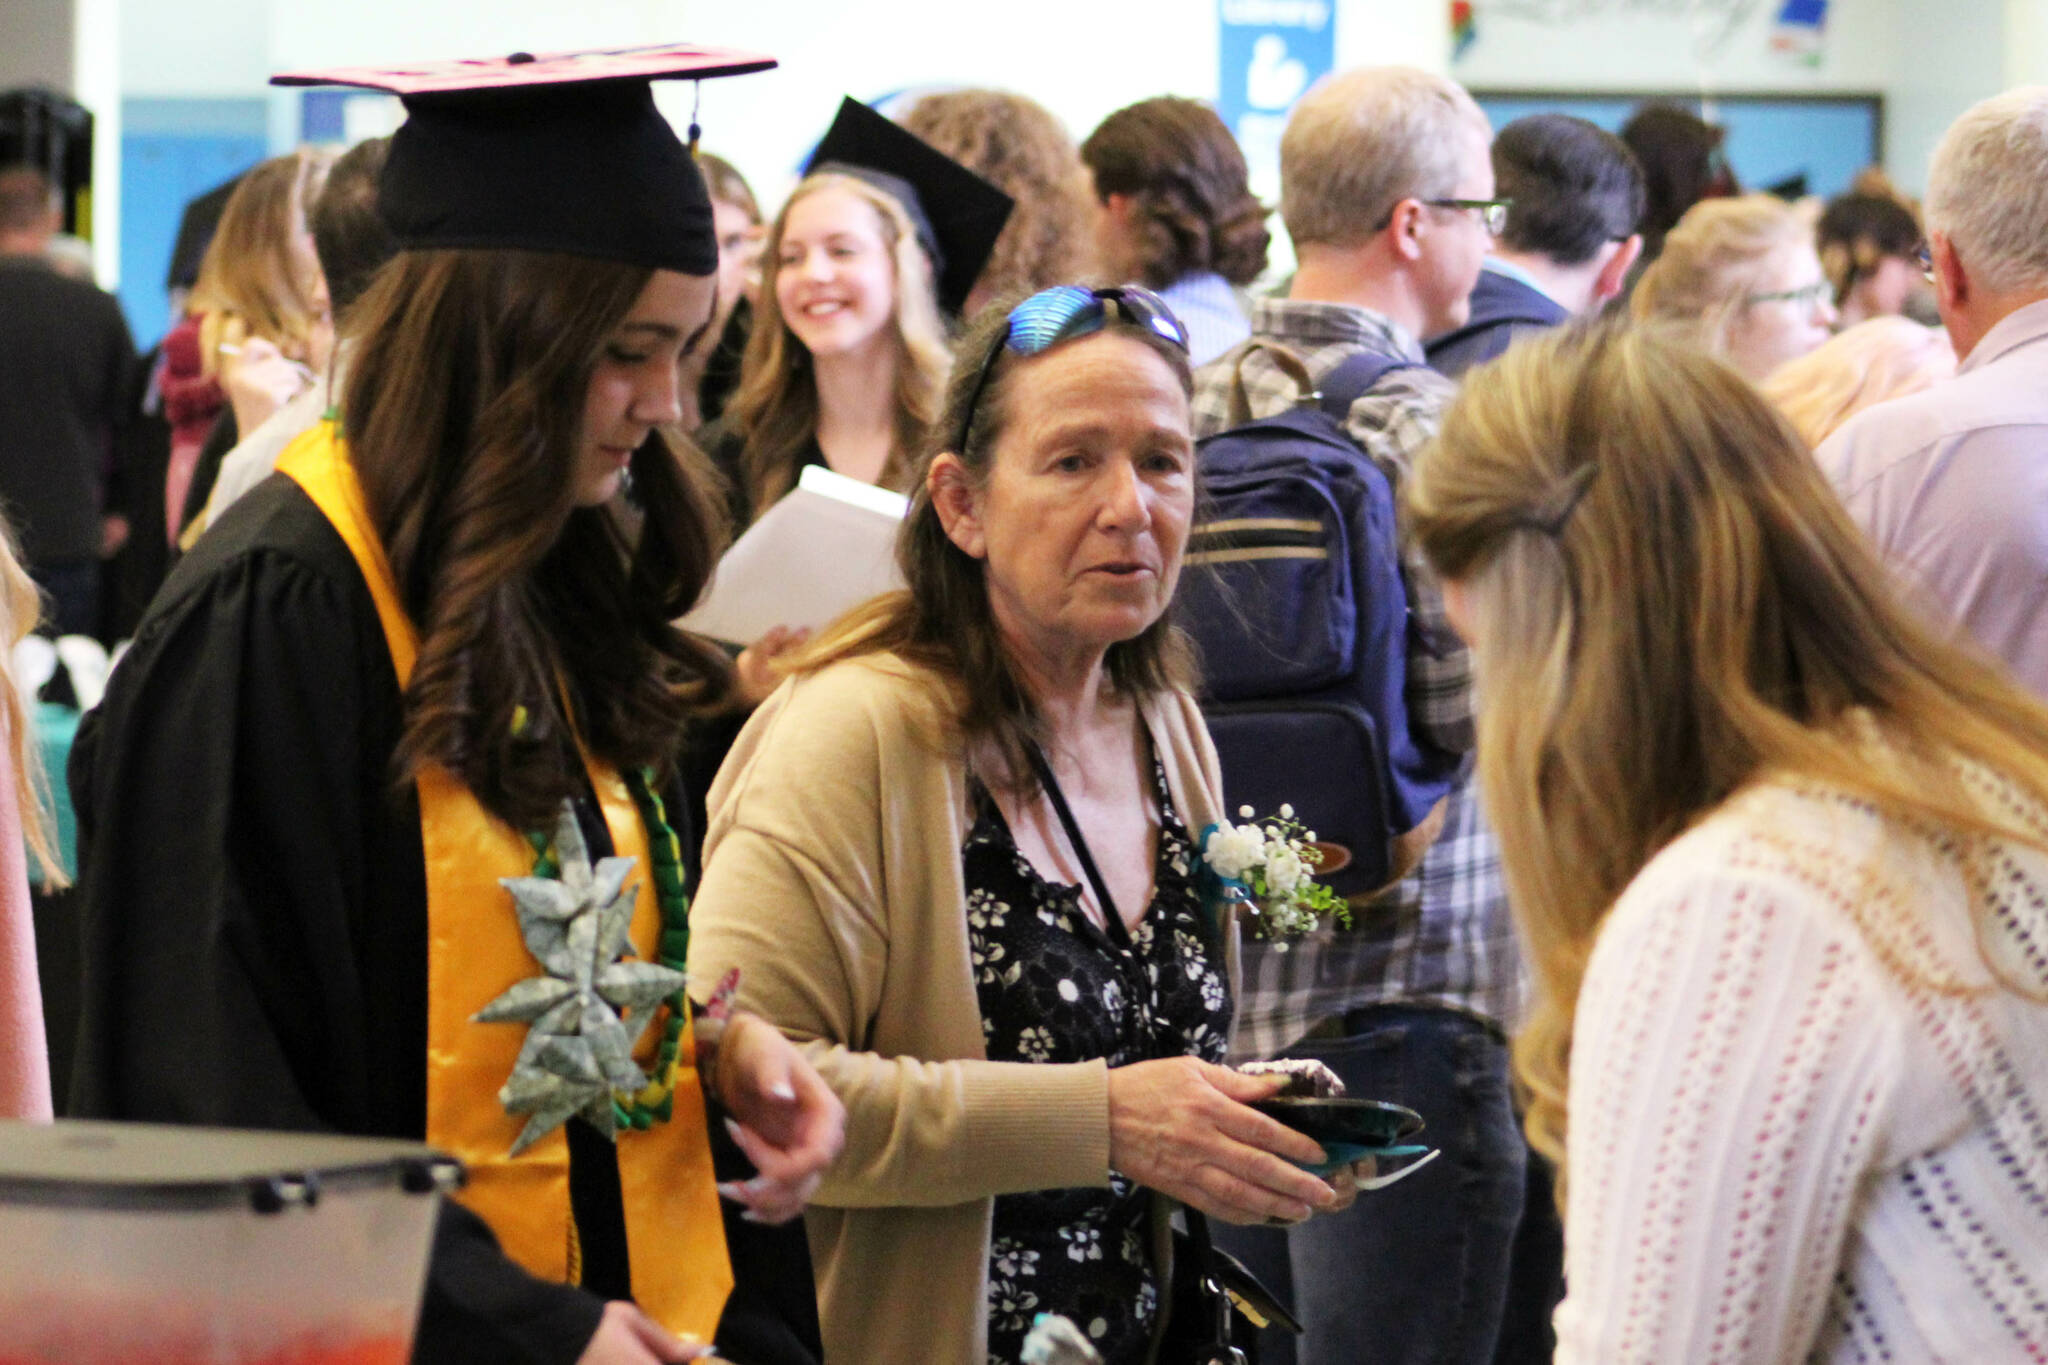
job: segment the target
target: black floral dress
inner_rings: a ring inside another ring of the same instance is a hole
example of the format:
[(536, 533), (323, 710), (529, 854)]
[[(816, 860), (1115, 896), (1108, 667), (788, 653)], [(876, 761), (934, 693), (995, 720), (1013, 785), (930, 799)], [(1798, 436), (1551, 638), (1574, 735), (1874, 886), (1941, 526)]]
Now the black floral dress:
[[(1195, 885), (1197, 853), (1170, 801), (1164, 770), (1154, 759), (1153, 786), (1161, 817), (1153, 897), (1141, 922), (1127, 935), (1114, 935), (1093, 922), (1080, 907), (1080, 887), (1047, 881), (1023, 858), (999, 809), (977, 780), (971, 788), (978, 815), (963, 849), (968, 925), (988, 1059), (1053, 1064), (1105, 1058), (1112, 1067), (1158, 1057), (1191, 1054), (1213, 1062), (1223, 1057), (1230, 1016), (1229, 989)], [(1002, 1196), (995, 1200), (989, 1274), (989, 1365), (1015, 1365), (1034, 1318), (1042, 1312), (1065, 1315), (1091, 1338), (1109, 1365), (1142, 1362), (1160, 1302), (1149, 1242), (1148, 1194), (1114, 1170), (1108, 1187), (1049, 1190)]]

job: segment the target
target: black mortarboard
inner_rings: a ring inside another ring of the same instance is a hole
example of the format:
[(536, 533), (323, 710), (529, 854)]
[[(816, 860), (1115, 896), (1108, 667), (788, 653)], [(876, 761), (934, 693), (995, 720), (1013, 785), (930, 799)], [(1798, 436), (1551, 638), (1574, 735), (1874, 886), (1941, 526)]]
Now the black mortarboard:
[(827, 171), (850, 174), (890, 194), (903, 205), (932, 261), (938, 301), (945, 313), (957, 315), (987, 261), (1014, 205), (1010, 196), (883, 115), (852, 98), (844, 98), (835, 119), (806, 166), (806, 174)]
[(559, 252), (702, 276), (716, 271), (717, 251), (708, 193), (688, 151), (654, 104), (650, 82), (657, 79), (704, 79), (768, 69), (777, 63), (767, 56), (685, 45), (546, 54), (514, 53), (509, 58), (285, 73), (271, 78), (277, 85), (348, 85), (398, 94), (410, 115), (393, 137), (380, 185), (379, 210), (403, 248), (512, 248)]
[(191, 288), (196, 284), (201, 262), (223, 215), (226, 203), (243, 176), (237, 176), (187, 202), (182, 211), (167, 273), (166, 289)]

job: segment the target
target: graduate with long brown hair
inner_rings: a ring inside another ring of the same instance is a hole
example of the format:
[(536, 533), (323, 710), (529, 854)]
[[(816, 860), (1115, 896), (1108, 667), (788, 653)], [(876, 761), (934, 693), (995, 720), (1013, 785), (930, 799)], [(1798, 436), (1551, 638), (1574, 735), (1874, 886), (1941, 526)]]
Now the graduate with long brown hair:
[[(402, 248), (348, 317), (355, 358), (338, 412), (285, 450), (277, 474), (236, 503), (172, 574), (78, 743), (71, 774), (84, 833), (83, 924), (88, 971), (74, 1108), (104, 1117), (423, 1138), (466, 1162), (470, 1182), (441, 1219), (415, 1359), (637, 1365), (720, 1354), (743, 1365), (813, 1360), (818, 1339), (804, 1257), (755, 1225), (792, 1218), (838, 1147), (842, 1111), (805, 1060), (757, 1018), (689, 1008), (679, 972), (689, 933), (688, 832), (673, 776), (686, 725), (729, 686), (723, 657), (670, 624), (699, 594), (720, 547), (698, 473), (661, 433), (679, 415), (680, 358), (714, 316), (716, 252), (704, 183), (653, 104), (648, 78), (756, 70), (765, 60), (688, 48), (301, 78), (386, 84), (406, 95), (411, 117), (391, 143), (379, 204)], [(754, 1174), (721, 1184), (710, 1139), (722, 1107)]]

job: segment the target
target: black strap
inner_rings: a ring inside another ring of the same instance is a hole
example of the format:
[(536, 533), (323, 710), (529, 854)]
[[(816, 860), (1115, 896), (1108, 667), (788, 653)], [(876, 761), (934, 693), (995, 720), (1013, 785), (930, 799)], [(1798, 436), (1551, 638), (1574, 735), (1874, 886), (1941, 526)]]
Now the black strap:
[(1202, 1212), (1191, 1206), (1183, 1206), (1185, 1223), (1196, 1255), (1205, 1298), (1213, 1305), (1214, 1313), (1213, 1333), (1215, 1346), (1228, 1349), (1232, 1342), (1232, 1305), (1219, 1277), (1206, 1217)]
[(1040, 783), (1060, 820), (1086, 875), (1102, 906), (1106, 919), (1106, 930), (1119, 947), (1128, 949), (1131, 945), (1127, 928), (1109, 891), (1054, 773), (1040, 748), (1034, 743), (1029, 746), (1029, 755)]
[(1374, 351), (1362, 351), (1345, 359), (1324, 376), (1319, 386), (1322, 411), (1341, 424), (1345, 423), (1352, 406), (1387, 375), (1399, 370), (1425, 367), (1418, 363), (1400, 356)]
[[(1204, 1343), (1205, 1361), (1240, 1362), (1245, 1359), (1232, 1345), (1232, 1303), (1222, 1284), (1206, 1218), (1198, 1209), (1182, 1205), (1189, 1241), (1194, 1252), (1202, 1297), (1215, 1310), (1211, 1341)], [(1130, 948), (1129, 933), (1093, 858), (1092, 853), (1058, 781), (1040, 747), (1029, 745), (1029, 756), (1040, 783), (1050, 801), (1105, 912), (1108, 932), (1120, 947)]]

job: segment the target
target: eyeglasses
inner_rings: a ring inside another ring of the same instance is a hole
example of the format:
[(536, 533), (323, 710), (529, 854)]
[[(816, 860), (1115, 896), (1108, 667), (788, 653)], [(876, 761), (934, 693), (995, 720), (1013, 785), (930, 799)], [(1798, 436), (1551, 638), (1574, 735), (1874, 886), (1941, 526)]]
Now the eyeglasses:
[(1923, 242), (1916, 249), (1913, 257), (1925, 280), (1931, 284), (1936, 282), (1936, 274), (1933, 262), (1930, 243)]
[[(1509, 211), (1514, 203), (1513, 198), (1485, 199), (1440, 198), (1417, 201), (1427, 206), (1477, 211), (1482, 225), (1490, 236), (1497, 238), (1504, 232)], [(1376, 233), (1383, 230), (1391, 223), (1394, 210), (1390, 209), (1372, 230)]]
[(1780, 301), (1792, 302), (1810, 310), (1818, 307), (1822, 301), (1832, 296), (1833, 286), (1824, 279), (1796, 289), (1774, 291), (1747, 295), (1744, 299), (1745, 305), (1756, 305)]
[(1512, 198), (1486, 199), (1470, 199), (1446, 198), (1420, 201), (1434, 207), (1476, 210), (1482, 224), (1490, 236), (1499, 237), (1505, 230), (1509, 211), (1514, 202)]
[(1060, 343), (1100, 331), (1111, 319), (1110, 305), (1114, 304), (1124, 318), (1156, 334), (1186, 353), (1190, 349), (1186, 330), (1161, 296), (1136, 284), (1094, 290), (1076, 285), (1059, 285), (1029, 296), (1010, 311), (1004, 326), (981, 361), (952, 449), (963, 455), (976, 409), (998, 358), (1005, 348), (1022, 358), (1039, 355)]

